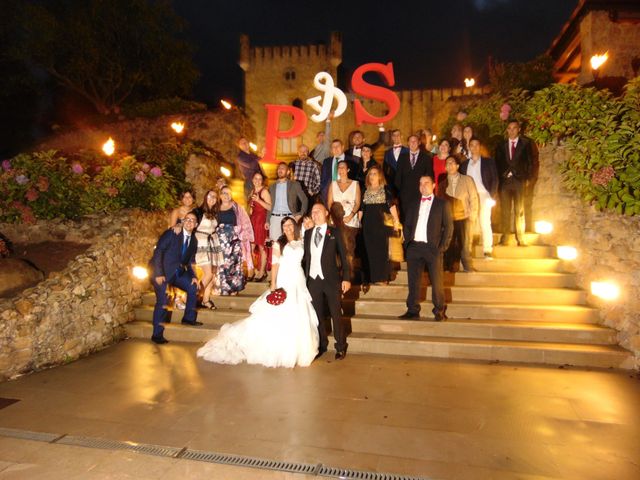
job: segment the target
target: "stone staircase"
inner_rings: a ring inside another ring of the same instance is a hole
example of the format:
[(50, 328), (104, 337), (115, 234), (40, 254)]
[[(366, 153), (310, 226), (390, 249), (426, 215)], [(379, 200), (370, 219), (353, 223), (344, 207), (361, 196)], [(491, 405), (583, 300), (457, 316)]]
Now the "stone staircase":
[[(494, 250), (494, 259), (475, 258), (475, 273), (444, 274), (449, 318), (446, 322), (432, 322), (430, 286), (422, 289), (422, 318), (418, 321), (401, 321), (396, 317), (404, 312), (407, 289), (406, 266), (403, 262), (389, 286), (371, 286), (367, 291), (355, 285), (342, 302), (345, 321), (350, 322), (349, 353), (364, 353), (471, 360), (625, 369), (633, 367), (633, 355), (616, 344), (616, 331), (598, 324), (599, 312), (586, 304), (586, 292), (576, 288), (574, 274), (563, 272), (563, 262), (555, 257), (555, 247), (540, 245), (538, 235), (528, 234), (529, 247), (497, 246)], [(222, 324), (244, 318), (253, 300), (267, 288), (267, 283), (249, 283), (241, 295), (233, 297), (215, 297), (216, 311), (201, 311), (198, 318), (205, 324), (201, 327), (187, 327), (180, 324), (181, 311), (174, 312), (172, 323), (167, 325), (164, 335), (171, 341), (204, 342), (214, 336)], [(151, 324), (154, 296), (149, 293), (144, 295), (142, 304), (135, 312), (136, 320), (126, 326), (129, 337), (146, 338), (151, 337)], [(474, 253), (480, 258), (482, 252), (477, 248)]]

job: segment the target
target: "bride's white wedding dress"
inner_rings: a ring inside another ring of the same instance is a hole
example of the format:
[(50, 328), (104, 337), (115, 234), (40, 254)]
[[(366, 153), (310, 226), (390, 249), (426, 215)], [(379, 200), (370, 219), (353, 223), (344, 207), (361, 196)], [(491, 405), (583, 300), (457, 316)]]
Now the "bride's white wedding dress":
[(314, 359), (318, 351), (319, 340), (317, 316), (311, 302), (311, 297), (306, 287), (306, 280), (301, 265), (303, 254), (303, 242), (298, 240), (287, 243), (279, 256), (279, 243), (274, 242), (273, 257), (272, 263), (278, 263), (278, 269), (276, 283), (278, 288), (283, 288), (287, 294), (286, 300), (279, 306), (270, 305), (266, 300), (269, 290), (265, 291), (249, 308), (250, 316), (232, 324), (223, 325), (218, 335), (198, 350), (197, 356), (216, 363), (237, 364), (243, 361), (252, 364), (260, 364), (270, 367), (280, 367), (309, 366)]

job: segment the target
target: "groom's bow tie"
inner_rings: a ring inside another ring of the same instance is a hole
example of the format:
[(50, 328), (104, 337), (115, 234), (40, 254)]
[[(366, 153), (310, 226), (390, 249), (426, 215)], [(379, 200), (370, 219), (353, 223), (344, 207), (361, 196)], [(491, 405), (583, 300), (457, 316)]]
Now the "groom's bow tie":
[(421, 198), (421, 202), (430, 201), (432, 200), (432, 195), (428, 196), (424, 196)]

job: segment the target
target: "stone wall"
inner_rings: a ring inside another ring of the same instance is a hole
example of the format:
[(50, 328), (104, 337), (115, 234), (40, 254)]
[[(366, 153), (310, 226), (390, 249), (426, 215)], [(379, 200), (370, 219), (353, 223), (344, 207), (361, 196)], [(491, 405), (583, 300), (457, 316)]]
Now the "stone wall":
[(35, 147), (36, 151), (52, 149), (70, 152), (85, 150), (99, 150), (110, 135), (114, 140), (119, 151), (131, 152), (139, 142), (149, 140), (165, 141), (176, 137), (175, 132), (169, 127), (172, 122), (180, 121), (186, 124), (183, 136), (190, 140), (202, 142), (210, 148), (221, 153), (226, 161), (232, 163), (238, 151), (236, 144), (239, 137), (244, 136), (250, 139), (255, 139), (255, 131), (246, 115), (237, 109), (228, 110), (220, 110), (174, 115), (167, 115), (154, 118), (139, 118), (103, 124), (98, 126), (90, 126), (67, 132), (57, 133)]
[(146, 265), (159, 235), (166, 227), (166, 212), (151, 213), (134, 210), (107, 217), (97, 216), (85, 218), (81, 222), (63, 221), (39, 221), (33, 226), (1, 224), (0, 230), (14, 242), (60, 240), (93, 243), (88, 250), (74, 259), (63, 271), (51, 274), (46, 280), (11, 299), (0, 299), (0, 381), (49, 366), (63, 364), (105, 347), (123, 338), (125, 333), (122, 325), (133, 319), (133, 307), (140, 302), (142, 292), (148, 284), (133, 279), (130, 268), (136, 265)]
[(548, 220), (554, 225), (553, 232), (544, 238), (550, 244), (575, 246), (578, 251), (578, 259), (566, 264), (567, 268), (576, 271), (578, 286), (590, 292), (590, 281), (608, 280), (614, 282), (621, 288), (621, 297), (613, 302), (606, 302), (588, 293), (588, 303), (600, 308), (602, 323), (617, 330), (619, 344), (636, 354), (636, 368), (640, 367), (640, 298), (637, 293), (640, 288), (640, 218), (622, 216), (614, 213), (600, 212), (585, 203), (563, 186), (559, 171), (559, 165), (571, 153), (563, 146), (548, 146), (540, 149), (540, 175), (536, 185), (533, 206), (533, 220)]

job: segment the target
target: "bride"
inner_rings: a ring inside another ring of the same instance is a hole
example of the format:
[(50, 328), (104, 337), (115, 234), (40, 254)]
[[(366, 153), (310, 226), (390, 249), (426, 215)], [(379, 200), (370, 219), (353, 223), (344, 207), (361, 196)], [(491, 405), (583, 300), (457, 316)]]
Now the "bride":
[[(252, 364), (260, 364), (270, 367), (309, 366), (318, 352), (319, 341), (317, 316), (311, 302), (311, 297), (306, 287), (306, 280), (301, 264), (303, 253), (303, 243), (300, 239), (298, 225), (292, 217), (285, 217), (281, 222), (283, 234), (273, 247), (271, 288), (262, 294), (249, 308), (250, 316), (232, 324), (224, 324), (217, 335), (198, 350), (197, 356), (216, 363), (237, 364), (243, 361)], [(286, 292), (286, 300), (280, 306), (267, 303), (267, 295), (277, 288), (283, 288)]]

